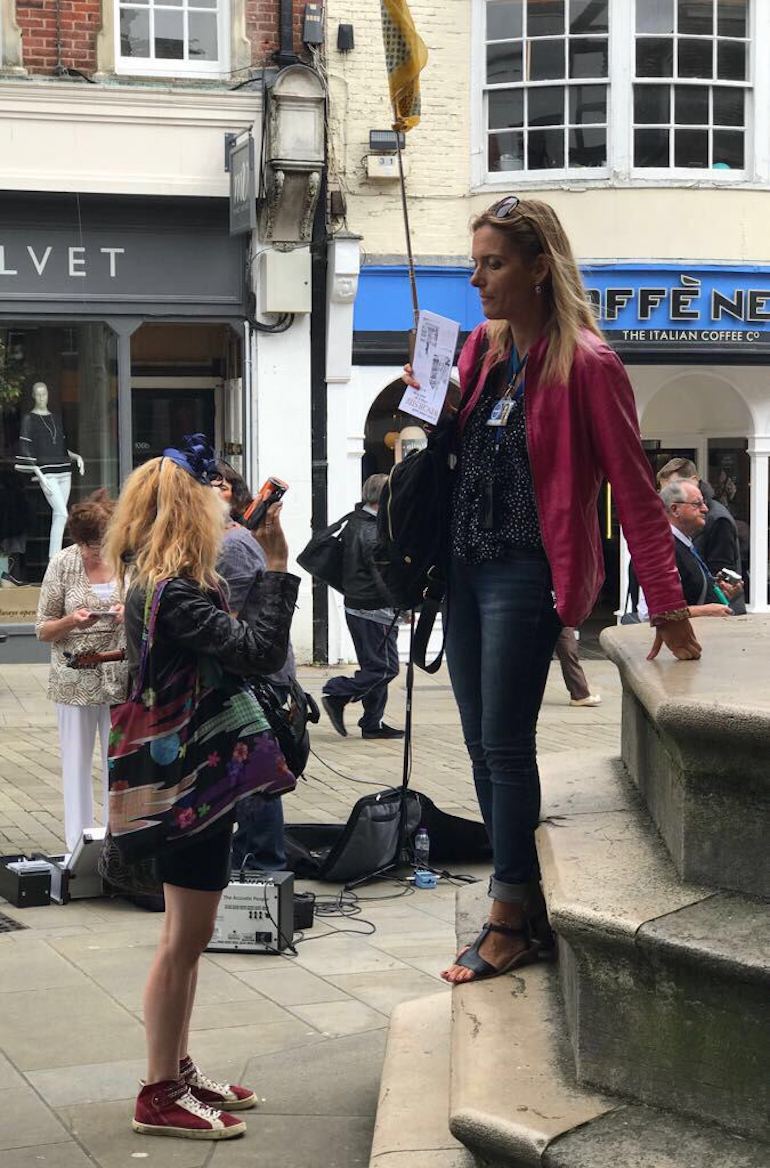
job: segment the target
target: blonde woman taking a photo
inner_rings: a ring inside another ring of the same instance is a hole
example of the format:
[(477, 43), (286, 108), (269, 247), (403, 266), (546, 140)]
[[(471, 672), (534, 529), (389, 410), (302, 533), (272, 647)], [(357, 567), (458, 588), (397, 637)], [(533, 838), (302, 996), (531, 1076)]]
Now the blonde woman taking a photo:
[(299, 580), (286, 572), (288, 552), (277, 505), (270, 509), (258, 533), (266, 563), (254, 586), (259, 589), (258, 613), (249, 624), (230, 616), (216, 568), (227, 513), (210, 483), (217, 470), (212, 451), (202, 436), (196, 435), (135, 470), (124, 486), (105, 542), (106, 555), (120, 583), (127, 584), (125, 623), (128, 663), (134, 687), (123, 722), (114, 710), (110, 760), (109, 834), (126, 861), (153, 859), (165, 899), (165, 923), (143, 996), (148, 1053), (147, 1079), (137, 1098), (133, 1126), (143, 1134), (220, 1140), (244, 1133), (246, 1124), (234, 1113), (256, 1106), (256, 1096), (250, 1088), (213, 1081), (194, 1062), (187, 1047), (200, 958), (211, 937), (221, 894), (229, 882), (232, 832), (238, 800), (254, 792), (279, 794), (295, 785), (254, 695), (242, 678), (279, 669), (285, 661)]

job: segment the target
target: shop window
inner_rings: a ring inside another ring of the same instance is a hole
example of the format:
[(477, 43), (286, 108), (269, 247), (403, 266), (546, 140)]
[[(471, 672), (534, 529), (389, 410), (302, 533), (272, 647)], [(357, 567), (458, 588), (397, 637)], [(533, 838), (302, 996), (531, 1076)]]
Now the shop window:
[(117, 347), (115, 334), (103, 323), (70, 324), (0, 323), (0, 584), (0, 623), (32, 622), (37, 603), (37, 591), (51, 555), (67, 542), (64, 529), (67, 507), (101, 486), (116, 494), (118, 485), (117, 382)]
[(746, 166), (746, 92), (749, 86), (749, 0), (637, 0), (635, 16), (635, 67), (633, 137), (634, 166), (639, 169), (744, 170)]
[(490, 173), (513, 172), (559, 172), (607, 167), (610, 0), (486, 0), (484, 7), (484, 74), (483, 93), (487, 168)]
[(122, 73), (182, 76), (201, 76), (220, 75), (229, 69), (228, 0), (115, 0), (115, 58), (117, 71)]

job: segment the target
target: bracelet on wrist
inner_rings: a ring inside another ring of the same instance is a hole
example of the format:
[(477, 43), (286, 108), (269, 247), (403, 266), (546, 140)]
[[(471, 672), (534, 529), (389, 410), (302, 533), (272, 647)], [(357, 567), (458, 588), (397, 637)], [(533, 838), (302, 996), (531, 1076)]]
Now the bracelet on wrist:
[(656, 614), (650, 617), (650, 623), (652, 627), (659, 627), (664, 624), (688, 620), (690, 616), (690, 611), (688, 607), (685, 607)]

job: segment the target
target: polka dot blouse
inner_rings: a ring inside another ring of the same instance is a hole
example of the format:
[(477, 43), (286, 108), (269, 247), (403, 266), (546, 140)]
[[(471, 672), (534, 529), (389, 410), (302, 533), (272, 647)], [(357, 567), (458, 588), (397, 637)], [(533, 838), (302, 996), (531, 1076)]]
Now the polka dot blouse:
[(524, 392), (513, 402), (507, 425), (501, 428), (487, 425), (492, 409), (503, 392), (507, 371), (504, 365), (492, 371), (464, 430), (460, 452), (460, 465), (452, 502), (451, 549), (453, 554), (465, 563), (476, 564), (501, 558), (509, 550), (542, 550), (542, 545), (527, 447), (524, 408)]

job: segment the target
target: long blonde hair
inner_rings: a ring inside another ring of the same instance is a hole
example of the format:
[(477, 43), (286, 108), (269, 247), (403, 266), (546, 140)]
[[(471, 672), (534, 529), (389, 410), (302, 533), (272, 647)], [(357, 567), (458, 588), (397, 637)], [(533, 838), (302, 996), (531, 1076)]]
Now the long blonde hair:
[[(517, 250), (527, 263), (533, 263), (541, 253), (547, 258), (549, 271), (541, 289), (549, 311), (546, 328), (548, 342), (543, 371), (544, 378), (562, 381), (568, 379), (576, 347), (580, 341), (580, 329), (587, 329), (598, 336), (602, 336), (589, 300), (568, 238), (557, 215), (551, 206), (539, 200), (520, 200), (513, 211), (503, 219), (492, 214), (500, 204), (500, 199), (471, 223), (473, 233), (483, 226), (491, 226), (505, 236), (510, 247)], [(508, 321), (488, 321), (486, 328), (489, 341), (489, 363), (494, 364), (505, 359), (511, 347), (511, 335)]]
[(225, 515), (216, 491), (201, 484), (169, 458), (154, 458), (135, 469), (125, 482), (105, 536), (104, 555), (123, 590), (130, 574), (131, 582), (150, 589), (161, 580), (184, 576), (204, 589), (216, 588), (220, 582), (215, 567), (225, 523)]

